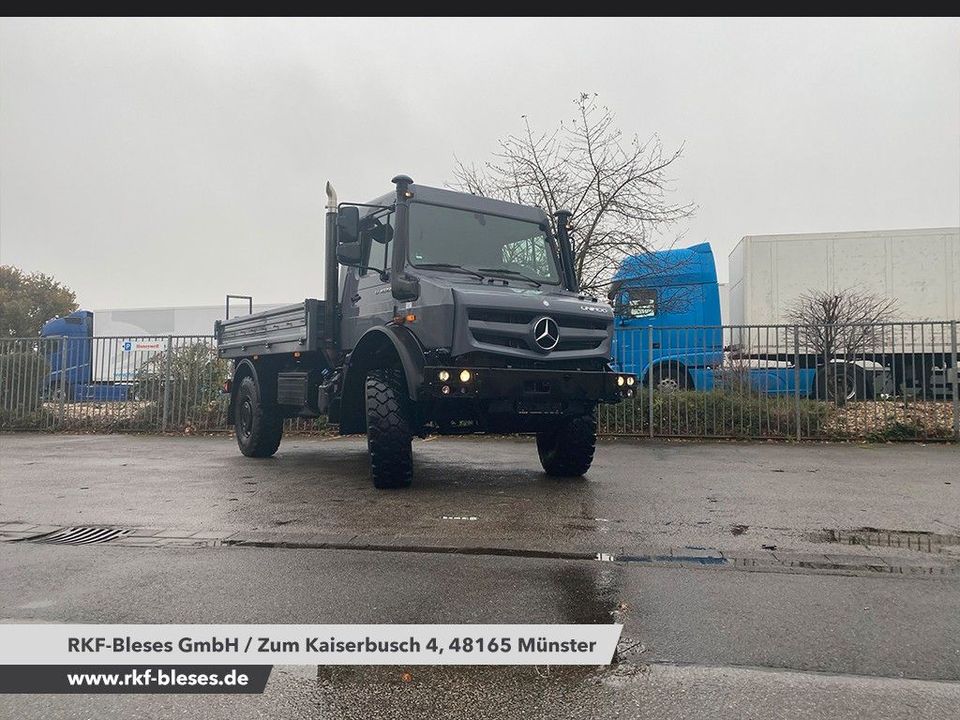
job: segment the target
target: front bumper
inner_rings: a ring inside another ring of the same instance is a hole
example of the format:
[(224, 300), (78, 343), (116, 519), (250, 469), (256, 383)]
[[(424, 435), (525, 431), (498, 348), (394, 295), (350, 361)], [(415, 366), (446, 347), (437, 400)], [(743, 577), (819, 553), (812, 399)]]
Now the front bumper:
[(455, 399), (513, 403), (519, 413), (529, 409), (543, 408), (546, 412), (552, 407), (561, 408), (571, 403), (615, 403), (635, 395), (640, 385), (633, 374), (606, 371), (552, 370), (448, 366), (429, 366), (424, 368), (424, 382), (420, 391), (421, 400), (441, 401)]

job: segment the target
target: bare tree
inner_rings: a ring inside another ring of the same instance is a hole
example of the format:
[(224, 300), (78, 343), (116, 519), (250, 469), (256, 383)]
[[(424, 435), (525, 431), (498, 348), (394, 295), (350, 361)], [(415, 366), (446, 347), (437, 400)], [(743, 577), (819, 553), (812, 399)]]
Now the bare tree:
[(883, 333), (878, 324), (890, 321), (897, 315), (897, 301), (857, 289), (846, 289), (833, 292), (819, 291), (803, 294), (791, 305), (786, 314), (790, 322), (797, 325), (800, 342), (807, 350), (828, 358), (843, 356), (850, 359), (858, 353), (864, 352), (870, 345), (878, 342)]
[(479, 166), (456, 161), (454, 187), (475, 194), (543, 208), (551, 217), (560, 208), (572, 211), (574, 270), (583, 289), (602, 292), (624, 256), (651, 252), (653, 234), (693, 214), (694, 205), (671, 202), (669, 168), (681, 155), (683, 147), (666, 152), (658, 135), (642, 141), (636, 133), (626, 139), (609, 108), (597, 104), (597, 95), (584, 93), (577, 97), (575, 117), (549, 132), (536, 131), (528, 118), (523, 115), (523, 132), (502, 139), (492, 159)]

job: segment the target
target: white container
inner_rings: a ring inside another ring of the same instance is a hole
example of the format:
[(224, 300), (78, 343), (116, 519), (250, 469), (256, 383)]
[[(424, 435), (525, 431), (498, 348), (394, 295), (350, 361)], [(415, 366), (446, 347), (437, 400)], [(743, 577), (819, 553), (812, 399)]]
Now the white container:
[(896, 300), (898, 305), (897, 321), (960, 320), (960, 228), (935, 228), (928, 229), (752, 236), (743, 237), (729, 256), (729, 315), (723, 319), (726, 324), (788, 324), (787, 312), (801, 295), (816, 291), (835, 292), (852, 288)]
[[(213, 335), (214, 322), (225, 318), (225, 305), (212, 306), (199, 306), (95, 310), (93, 324), (92, 377), (95, 382), (128, 382), (136, 379), (139, 369), (159, 353), (166, 350), (168, 336), (181, 337), (173, 342), (176, 348), (191, 343), (187, 336), (200, 340)], [(240, 301), (231, 305), (231, 316), (247, 315), (248, 306)], [(253, 305), (253, 313), (278, 307), (274, 304)]]

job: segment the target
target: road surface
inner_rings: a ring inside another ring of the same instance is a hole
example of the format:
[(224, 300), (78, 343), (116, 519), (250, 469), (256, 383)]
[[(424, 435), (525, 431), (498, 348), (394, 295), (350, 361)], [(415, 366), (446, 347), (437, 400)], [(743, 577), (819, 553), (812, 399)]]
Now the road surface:
[[(415, 443), (416, 480), (407, 492), (377, 492), (369, 483), (363, 439), (289, 437), (273, 460), (242, 459), (230, 438), (27, 435), (0, 435), (0, 564), (0, 618), (5, 622), (210, 622), (214, 623), (459, 622), (624, 622), (618, 664), (607, 669), (505, 668), (276, 668), (263, 697), (163, 696), (2, 697), (0, 713), (23, 717), (600, 717), (954, 717), (960, 700), (960, 456), (953, 446), (792, 445), (752, 443), (603, 442), (587, 480), (557, 481), (544, 477), (529, 439), (430, 439)], [(83, 546), (49, 545), (29, 538), (76, 526), (110, 526), (127, 534), (108, 543)]]

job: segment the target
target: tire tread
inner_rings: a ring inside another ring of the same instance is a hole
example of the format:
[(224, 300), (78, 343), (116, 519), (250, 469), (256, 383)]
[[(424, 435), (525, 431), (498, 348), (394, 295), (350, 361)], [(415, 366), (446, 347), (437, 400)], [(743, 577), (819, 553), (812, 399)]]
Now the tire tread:
[(368, 373), (365, 385), (365, 400), (368, 446), (373, 484), (377, 489), (387, 489), (407, 487), (412, 483), (412, 437), (405, 383), (399, 371), (394, 369), (375, 369)]
[(578, 477), (583, 475), (589, 470), (594, 457), (596, 442), (596, 416), (592, 413), (571, 417), (555, 432), (537, 434), (537, 447), (541, 463), (547, 475), (558, 477)]

